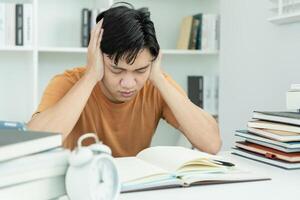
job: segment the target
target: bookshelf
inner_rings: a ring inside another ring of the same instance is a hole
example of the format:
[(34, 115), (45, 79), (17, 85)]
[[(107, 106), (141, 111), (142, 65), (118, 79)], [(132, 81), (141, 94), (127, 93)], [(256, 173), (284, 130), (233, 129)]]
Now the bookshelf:
[[(51, 78), (56, 74), (60, 73), (67, 69), (85, 65), (87, 48), (82, 48), (80, 43), (81, 17), (81, 9), (86, 8), (103, 7), (107, 8), (118, 0), (45, 0), (41, 1), (35, 0), (3, 0), (4, 3), (32, 3), (33, 7), (33, 45), (29, 47), (22, 46), (14, 47), (0, 47), (0, 88), (3, 95), (0, 101), (0, 119), (7, 120), (28, 121), (35, 110), (41, 98), (43, 91)], [(151, 17), (154, 22), (157, 34), (158, 40), (162, 49), (163, 55), (162, 67), (169, 74), (186, 90), (187, 88), (187, 75), (218, 75), (219, 57), (219, 51), (181, 50), (177, 50), (176, 47), (181, 21), (184, 16), (200, 13), (219, 13), (219, 0), (190, 0), (186, 1), (176, 0), (166, 0), (162, 1), (154, 0), (130, 0), (126, 2), (133, 4), (136, 8), (145, 7), (149, 7), (151, 13)], [(171, 142), (177, 140), (177, 136), (173, 135)], [(166, 130), (163, 126), (162, 130)]]
[(298, 0), (271, 0), (272, 6), (270, 7), (270, 11), (271, 11), (273, 16), (268, 19), (271, 22), (279, 25), (284, 24), (292, 23), (296, 22), (300, 22), (300, 1)]

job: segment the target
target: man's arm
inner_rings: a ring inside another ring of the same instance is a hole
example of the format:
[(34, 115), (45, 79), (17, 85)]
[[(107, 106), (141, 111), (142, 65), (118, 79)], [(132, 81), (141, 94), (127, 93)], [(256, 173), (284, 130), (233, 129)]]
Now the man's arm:
[(28, 129), (42, 131), (57, 132), (63, 134), (63, 139), (65, 139), (72, 130), (78, 120), (95, 85), (102, 79), (103, 75), (103, 60), (102, 53), (100, 49), (100, 45), (103, 33), (102, 25), (103, 19), (97, 25), (92, 32), (90, 43), (88, 49), (87, 62), (87, 67), (86, 72), (82, 78), (55, 104), (44, 111), (33, 116), (33, 117), (28, 123)]
[(217, 124), (214, 118), (209, 114), (191, 102), (188, 97), (183, 95), (167, 80), (163, 74), (160, 69), (160, 55), (152, 66), (150, 78), (152, 82), (158, 89), (162, 95), (165, 101), (170, 108), (174, 115), (180, 126), (179, 128), (184, 134), (192, 144), (192, 145), (198, 149), (212, 154), (216, 154), (219, 150), (221, 146), (221, 139), (219, 133), (219, 129)]

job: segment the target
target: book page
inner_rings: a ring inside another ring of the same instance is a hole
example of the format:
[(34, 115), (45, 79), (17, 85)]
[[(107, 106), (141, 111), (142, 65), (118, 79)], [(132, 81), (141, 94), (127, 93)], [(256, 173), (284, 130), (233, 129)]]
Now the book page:
[(139, 153), (136, 157), (147, 162), (157, 166), (171, 173), (175, 173), (177, 169), (181, 167), (186, 163), (190, 161), (202, 159), (206, 160), (211, 158), (211, 159), (215, 158), (215, 156), (202, 152), (193, 150), (178, 146), (159, 146), (155, 147), (151, 147), (144, 150)]
[(140, 179), (146, 178), (150, 178), (152, 176), (161, 176), (165, 175), (169, 176), (167, 171), (164, 170), (157, 167), (157, 166), (153, 165), (135, 157), (121, 157), (119, 158), (115, 158), (116, 165), (118, 170), (120, 179), (122, 184), (135, 181), (137, 182)]
[(256, 173), (248, 171), (237, 169), (233, 169), (225, 173), (215, 173), (199, 174), (188, 175), (181, 177), (185, 184), (186, 185), (192, 185), (210, 183), (220, 183), (233, 182), (261, 180), (269, 180), (271, 179), (261, 174)]

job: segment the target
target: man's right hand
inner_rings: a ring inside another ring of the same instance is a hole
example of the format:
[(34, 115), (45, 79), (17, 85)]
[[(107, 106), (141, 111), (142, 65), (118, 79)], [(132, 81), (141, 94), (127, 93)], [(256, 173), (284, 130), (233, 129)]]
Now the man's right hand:
[(100, 45), (101, 43), (104, 30), (102, 27), (103, 21), (103, 19), (101, 19), (92, 30), (89, 44), (88, 48), (87, 57), (86, 75), (93, 79), (95, 81), (95, 85), (98, 81), (101, 81), (103, 77), (104, 73), (104, 64), (102, 50), (101, 52)]

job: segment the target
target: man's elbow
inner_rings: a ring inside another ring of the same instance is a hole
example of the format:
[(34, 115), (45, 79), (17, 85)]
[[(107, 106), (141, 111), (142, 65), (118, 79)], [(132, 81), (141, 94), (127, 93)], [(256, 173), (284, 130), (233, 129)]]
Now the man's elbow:
[(208, 151), (207, 152), (211, 154), (216, 155), (220, 150), (222, 146), (222, 143), (221, 138), (219, 138), (217, 139), (209, 145)]
[(222, 141), (220, 136), (219, 131), (217, 131), (212, 138), (208, 141), (206, 143), (203, 148), (203, 144), (200, 146), (202, 146), (202, 150), (210, 154), (216, 155), (220, 150), (222, 146)]

